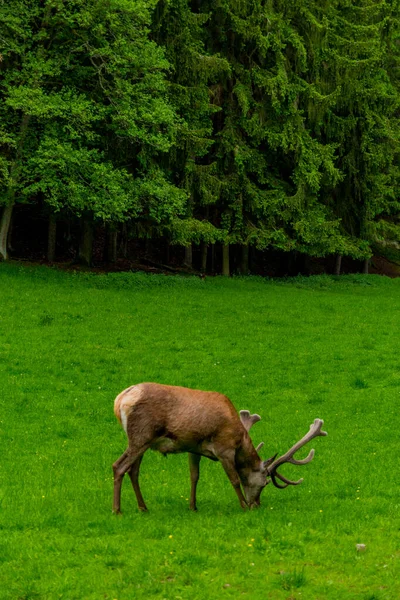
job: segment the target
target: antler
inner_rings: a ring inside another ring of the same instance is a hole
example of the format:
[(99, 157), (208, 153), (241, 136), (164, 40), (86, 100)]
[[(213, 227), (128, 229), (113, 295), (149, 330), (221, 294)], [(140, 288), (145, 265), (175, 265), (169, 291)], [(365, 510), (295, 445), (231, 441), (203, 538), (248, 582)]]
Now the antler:
[[(272, 462), (268, 461), (265, 461), (264, 466), (266, 471), (271, 478), (274, 485), (279, 488), (283, 489), (290, 485), (297, 485), (303, 482), (303, 477), (297, 481), (292, 481), (286, 478), (277, 472), (279, 466), (285, 463), (289, 463), (297, 465), (301, 465), (309, 463), (313, 459), (315, 451), (312, 449), (306, 458), (299, 460), (292, 457), (295, 453), (312, 439), (318, 436), (326, 436), (327, 432), (321, 430), (324, 421), (321, 419), (315, 419), (314, 423), (310, 425), (310, 431), (282, 456)], [(276, 478), (280, 479), (286, 485), (281, 485), (277, 483)]]

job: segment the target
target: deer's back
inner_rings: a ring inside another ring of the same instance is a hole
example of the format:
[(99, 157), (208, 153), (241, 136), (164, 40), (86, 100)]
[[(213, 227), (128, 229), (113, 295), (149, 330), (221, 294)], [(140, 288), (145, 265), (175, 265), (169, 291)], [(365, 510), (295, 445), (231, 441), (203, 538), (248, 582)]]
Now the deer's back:
[(166, 438), (182, 442), (183, 446), (197, 443), (205, 439), (211, 439), (218, 435), (228, 435), (234, 438), (240, 438), (243, 429), (236, 411), (230, 400), (222, 394), (215, 392), (207, 392), (181, 387), (164, 385), (153, 383), (141, 383), (125, 390), (117, 396), (114, 406), (115, 413), (129, 437), (129, 429), (137, 423), (142, 427), (151, 428), (154, 438)]

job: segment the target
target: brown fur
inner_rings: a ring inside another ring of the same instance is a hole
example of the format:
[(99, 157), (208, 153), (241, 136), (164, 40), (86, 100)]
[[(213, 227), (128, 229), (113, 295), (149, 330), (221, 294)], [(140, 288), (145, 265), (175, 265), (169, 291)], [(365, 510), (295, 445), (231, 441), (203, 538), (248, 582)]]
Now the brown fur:
[(135, 403), (140, 395), (141, 389), (141, 385), (132, 386), (119, 394), (116, 398), (114, 404), (114, 413), (121, 425), (122, 423), (121, 412), (121, 408), (123, 405), (125, 409), (131, 408)]
[(221, 462), (238, 496), (241, 506), (245, 508), (247, 504), (240, 487), (241, 483), (245, 487), (250, 472), (259, 470), (262, 463), (240, 418), (230, 400), (222, 394), (215, 392), (207, 392), (181, 387), (164, 385), (153, 383), (143, 383), (136, 386), (132, 386), (117, 396), (114, 405), (114, 409), (117, 419), (124, 425), (125, 420), (128, 439), (128, 449), (114, 465), (114, 512), (120, 512), (120, 491), (122, 479), (125, 473), (129, 472), (140, 510), (147, 510), (140, 492), (138, 480), (140, 461), (142, 456), (147, 449), (159, 450), (162, 454), (188, 452), (192, 455), (199, 455), (198, 459), (190, 458), (190, 465), (192, 485), (191, 508), (196, 509), (195, 491), (199, 473), (198, 466), (200, 455)]

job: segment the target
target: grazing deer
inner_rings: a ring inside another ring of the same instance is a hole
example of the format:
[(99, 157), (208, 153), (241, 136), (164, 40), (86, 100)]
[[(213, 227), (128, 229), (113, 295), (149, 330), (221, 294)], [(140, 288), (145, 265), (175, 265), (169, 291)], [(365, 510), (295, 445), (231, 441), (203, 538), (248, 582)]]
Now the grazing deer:
[[(308, 433), (280, 458), (272, 457), (265, 461), (261, 460), (258, 454), (263, 442), (255, 449), (248, 433), (253, 424), (260, 420), (261, 416), (242, 409), (239, 416), (230, 400), (222, 394), (154, 383), (141, 383), (125, 390), (116, 397), (114, 411), (128, 437), (128, 448), (114, 464), (114, 493), (113, 512), (120, 513), (121, 486), (124, 475), (128, 473), (137, 499), (139, 510), (147, 511), (140, 489), (138, 479), (143, 454), (150, 448), (163, 454), (188, 452), (191, 483), (190, 509), (196, 510), (196, 488), (199, 477), (199, 463), (202, 456), (221, 463), (237, 495), (242, 508), (259, 506), (261, 491), (271, 481), (279, 488), (300, 484), (303, 480), (292, 481), (277, 472), (278, 467), (287, 462), (298, 465), (306, 464), (313, 459), (314, 449), (305, 459), (297, 460), (292, 456), (314, 437), (327, 435), (321, 428), (324, 422), (316, 418)], [(279, 484), (277, 478), (284, 483)]]

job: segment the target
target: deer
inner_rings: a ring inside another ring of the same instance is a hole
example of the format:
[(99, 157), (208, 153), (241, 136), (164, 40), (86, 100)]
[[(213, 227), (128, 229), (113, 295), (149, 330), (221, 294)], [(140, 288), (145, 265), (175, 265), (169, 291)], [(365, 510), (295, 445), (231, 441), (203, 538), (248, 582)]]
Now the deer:
[(144, 453), (149, 449), (158, 451), (164, 455), (188, 452), (191, 487), (189, 509), (197, 511), (196, 490), (200, 472), (199, 465), (202, 456), (220, 462), (235, 491), (241, 507), (250, 509), (258, 507), (262, 490), (271, 482), (278, 488), (302, 484), (303, 478), (293, 482), (277, 471), (285, 462), (300, 466), (308, 463), (315, 457), (313, 448), (305, 459), (295, 459), (293, 455), (315, 437), (328, 435), (322, 429), (323, 419), (316, 419), (310, 426), (309, 432), (280, 457), (276, 454), (266, 460), (262, 460), (258, 453), (264, 442), (254, 447), (248, 432), (261, 417), (246, 410), (240, 410), (239, 415), (228, 397), (218, 392), (206, 391), (155, 383), (140, 383), (124, 390), (115, 398), (114, 411), (128, 438), (128, 448), (113, 465), (114, 485), (113, 512), (117, 514), (121, 513), (121, 486), (125, 473), (129, 475), (140, 511), (148, 511), (139, 486), (139, 470)]

